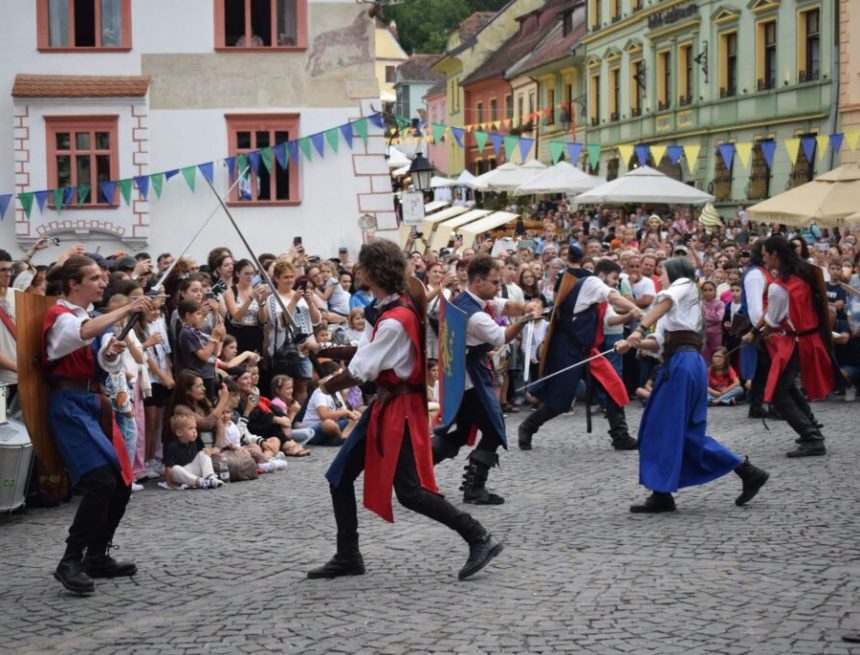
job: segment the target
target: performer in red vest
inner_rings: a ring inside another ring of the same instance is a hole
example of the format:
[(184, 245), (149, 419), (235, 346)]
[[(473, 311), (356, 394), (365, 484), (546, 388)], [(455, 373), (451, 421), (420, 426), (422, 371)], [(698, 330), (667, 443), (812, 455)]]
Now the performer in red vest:
[(102, 393), (98, 377), (98, 366), (110, 371), (119, 365), (119, 356), (126, 346), (112, 337), (98, 340), (102, 334), (121, 319), (149, 308), (149, 299), (139, 298), (122, 308), (92, 319), (87, 308), (101, 300), (106, 284), (99, 266), (88, 257), (72, 256), (62, 266), (62, 298), (46, 313), (43, 324), (43, 361), (52, 389), (49, 405), (48, 420), (56, 443), (73, 483), (83, 495), (69, 532), (66, 550), (53, 576), (71, 591), (82, 594), (94, 591), (93, 578), (135, 575), (137, 566), (131, 562), (118, 562), (109, 555), (111, 542), (129, 499), (132, 474), (126, 448), (112, 415), (109, 402)]
[(827, 396), (835, 387), (836, 379), (830, 339), (829, 312), (822, 279), (816, 280), (816, 269), (800, 259), (785, 237), (774, 236), (764, 240), (763, 259), (766, 267), (779, 273), (768, 288), (767, 310), (744, 340), (748, 344), (757, 336), (765, 336), (771, 363), (763, 400), (773, 405), (799, 435), (797, 448), (787, 453), (788, 457), (798, 457), (824, 455), (826, 450), (820, 428), (815, 421), (807, 401), (795, 385), (796, 376), (800, 373), (804, 390), (810, 400), (818, 400)]
[[(330, 486), (337, 529), (337, 553), (328, 563), (307, 573), (309, 578), (331, 578), (347, 575), (361, 575), (366, 571), (359, 549), (357, 514), (354, 481), (365, 470), (364, 505), (387, 521), (393, 522), (391, 499), (392, 488), (403, 506), (437, 521), (458, 532), (469, 545), (470, 552), (466, 563), (459, 573), (459, 578), (464, 579), (479, 571), (503, 549), (476, 519), (456, 508), (438, 494), (434, 475), (426, 397), (425, 317), (426, 300), (407, 296), (406, 260), (397, 246), (389, 241), (377, 240), (362, 246), (358, 261), (360, 273), (376, 300), (376, 305), (366, 308), (367, 326), (360, 344), (347, 369), (323, 383), (324, 392), (329, 393), (374, 380), (379, 390), (377, 398), (366, 411), (326, 473)], [(309, 343), (307, 348), (317, 350), (319, 344)]]

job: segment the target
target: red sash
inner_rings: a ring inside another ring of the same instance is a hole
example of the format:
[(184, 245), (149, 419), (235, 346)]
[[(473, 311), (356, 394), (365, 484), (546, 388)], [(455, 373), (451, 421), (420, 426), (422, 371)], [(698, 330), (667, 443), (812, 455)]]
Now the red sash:
[[(599, 357), (588, 364), (592, 375), (603, 387), (616, 404), (622, 407), (630, 403), (629, 397), (623, 382), (610, 362), (604, 357)], [(597, 308), (596, 317), (597, 322), (594, 343), (588, 353), (588, 357), (599, 355), (604, 339), (603, 325), (608, 303), (600, 303)]]

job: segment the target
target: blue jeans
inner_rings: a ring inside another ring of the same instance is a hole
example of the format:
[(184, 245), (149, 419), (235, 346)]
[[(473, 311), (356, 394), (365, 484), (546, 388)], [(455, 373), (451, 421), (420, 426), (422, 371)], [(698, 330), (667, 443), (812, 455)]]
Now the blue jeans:
[(842, 372), (846, 379), (846, 386), (850, 384), (857, 386), (860, 381), (860, 367), (848, 365), (849, 366), (839, 366)]
[(726, 405), (729, 405), (733, 399), (742, 398), (744, 394), (744, 390), (742, 386), (739, 386), (721, 395), (717, 396), (714, 395), (709, 392), (709, 400), (714, 403), (718, 403)]
[[(621, 353), (613, 352), (604, 356), (611, 364), (620, 377), (622, 375), (622, 365), (623, 357)], [(607, 350), (623, 339), (623, 334), (610, 334), (608, 335), (604, 335), (604, 341), (602, 345), (602, 350)]]

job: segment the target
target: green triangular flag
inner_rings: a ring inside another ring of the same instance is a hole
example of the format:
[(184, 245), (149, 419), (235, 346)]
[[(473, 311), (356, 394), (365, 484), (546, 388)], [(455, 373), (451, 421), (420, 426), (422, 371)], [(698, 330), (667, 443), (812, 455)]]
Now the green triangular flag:
[(309, 162), (312, 158), (311, 151), (311, 142), (307, 137), (303, 137), (298, 140), (298, 144), (302, 152)]
[(330, 148), (334, 153), (338, 153), (339, 137), (339, 133), (337, 128), (333, 128), (326, 131), (325, 135)]
[(122, 197), (126, 205), (130, 205), (131, 201), (132, 185), (133, 181), (129, 178), (130, 179), (123, 179), (118, 181), (118, 186)]
[(274, 163), (274, 153), (271, 147), (267, 147), (260, 150), (261, 160), (266, 168), (267, 172), (270, 173), (272, 172)]
[(550, 147), (552, 163), (557, 164), (565, 148), (565, 143), (558, 141), (550, 141)]
[(194, 191), (195, 187), (196, 175), (197, 168), (194, 164), (180, 169), (183, 177), (191, 190)]
[(445, 132), (446, 126), (443, 124), (434, 123), (432, 126), (433, 136), (434, 143), (439, 143), (442, 139)]
[(248, 159), (246, 154), (239, 154), (237, 158), (237, 175), (244, 175), (249, 165), (248, 163)]
[(160, 198), (162, 191), (164, 179), (164, 173), (157, 173), (150, 176), (151, 185), (155, 192), (157, 197)]
[(34, 194), (31, 192), (26, 192), (20, 193), (18, 195), (19, 200), (27, 218), (29, 219), (31, 214), (34, 198)]
[(352, 123), (354, 131), (359, 135), (366, 144), (368, 139), (368, 123), (366, 117)]
[(591, 167), (595, 168), (598, 166), (600, 158), (601, 148), (600, 144), (596, 143), (592, 143), (587, 146), (589, 161)]
[(479, 151), (483, 150), (486, 144), (489, 134), (488, 132), (480, 131), (475, 131), (474, 134), (475, 140)]
[(506, 156), (506, 158), (509, 162), (512, 161), (514, 153), (516, 152), (519, 141), (519, 137), (514, 135), (506, 135), (504, 138), (504, 145)]
[(52, 190), (52, 196), (55, 209), (58, 214), (61, 213), (62, 209), (64, 194), (64, 190), (60, 188), (56, 188)]
[(89, 194), (91, 189), (91, 185), (87, 184), (78, 184), (77, 187), (77, 206), (80, 207), (86, 200)]

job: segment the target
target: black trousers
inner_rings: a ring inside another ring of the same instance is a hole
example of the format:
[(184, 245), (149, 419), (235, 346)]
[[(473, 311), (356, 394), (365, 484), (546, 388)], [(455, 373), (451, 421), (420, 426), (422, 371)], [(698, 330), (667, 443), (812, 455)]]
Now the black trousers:
[(111, 466), (106, 465), (89, 471), (80, 478), (77, 487), (83, 494), (68, 535), (67, 544), (70, 549), (81, 551), (85, 548), (102, 548), (111, 542), (114, 534), (124, 514), (131, 492), (130, 486), (125, 485), (119, 472)]
[[(404, 507), (434, 520), (456, 531), (469, 543), (479, 540), (486, 533), (482, 525), (468, 514), (457, 509), (443, 497), (422, 487), (417, 472), (410, 431), (406, 428), (395, 472), (393, 485), (397, 499)], [(344, 471), (338, 486), (330, 485), (338, 535), (338, 552), (342, 554), (358, 551), (358, 530), (357, 509), (354, 483), (365, 467), (366, 438), (353, 447), (346, 460)]]
[(822, 439), (820, 431), (814, 422), (812, 412), (806, 399), (794, 383), (800, 371), (799, 355), (797, 346), (795, 346), (793, 353), (778, 381), (775, 390), (772, 403), (798, 435), (805, 439), (812, 440), (818, 440)]
[(495, 453), (502, 444), (501, 436), (497, 432), (486, 409), (473, 388), (465, 392), (456, 417), (456, 428), (451, 432), (435, 437), (433, 441), (434, 463), (456, 456), (460, 449), (465, 445), (474, 425), (481, 433), (481, 437), (476, 446), (476, 450)]
[(757, 351), (757, 360), (755, 373), (751, 383), (750, 392), (750, 403), (753, 408), (762, 407), (765, 389), (771, 365), (771, 358), (766, 346), (762, 342), (756, 345)]

